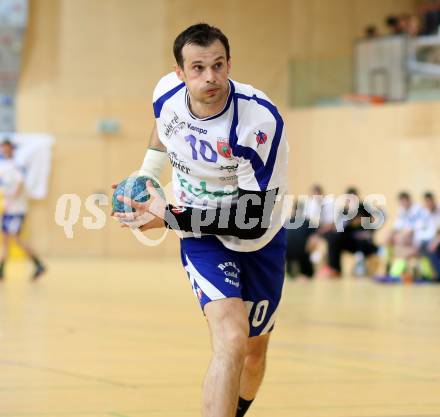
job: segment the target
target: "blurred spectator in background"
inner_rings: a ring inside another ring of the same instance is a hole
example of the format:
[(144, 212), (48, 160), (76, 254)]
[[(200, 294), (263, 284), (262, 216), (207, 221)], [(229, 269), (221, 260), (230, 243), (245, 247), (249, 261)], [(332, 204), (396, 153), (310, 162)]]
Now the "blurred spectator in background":
[[(440, 259), (438, 249), (440, 242), (438, 236), (440, 229), (440, 209), (437, 203), (434, 195), (430, 192), (426, 192), (423, 197), (424, 201), (424, 208), (423, 213), (419, 221), (417, 222), (414, 237), (415, 244), (419, 250), (419, 254), (426, 257), (430, 261), (435, 273), (437, 279), (440, 278)], [(429, 271), (428, 273), (424, 275), (429, 275)]]
[(422, 21), (420, 35), (435, 35), (439, 33), (440, 19), (440, 2), (437, 0), (429, 0), (423, 5), (421, 14), (422, 16)]
[(423, 196), (424, 206), (421, 212), (420, 218), (418, 220), (415, 225), (414, 238), (414, 242), (418, 248), (424, 248), (428, 246), (431, 241), (435, 238), (438, 229), (440, 225), (440, 211), (433, 193), (427, 191)]
[(411, 195), (406, 191), (401, 191), (398, 195), (398, 202), (400, 207), (396, 221), (395, 221), (391, 232), (388, 238), (388, 242), (392, 244), (394, 237), (398, 234), (404, 233), (406, 234), (410, 233), (414, 233), (415, 227), (417, 223), (423, 215), (423, 210), (421, 206), (413, 202)]
[(394, 15), (391, 15), (387, 17), (386, 16), (385, 23), (390, 32), (390, 35), (399, 35), (404, 33), (402, 28), (400, 25), (400, 21), (399, 17)]
[(307, 243), (307, 247), (310, 254), (310, 259), (316, 268), (320, 264), (326, 253), (326, 243), (325, 238), (328, 233), (335, 230), (335, 218), (337, 214), (335, 211), (335, 200), (333, 195), (325, 195), (322, 186), (316, 184), (311, 187), (311, 195), (307, 201), (305, 209), (305, 215), (308, 220), (310, 225), (314, 228), (314, 233), (310, 235)]
[(287, 275), (293, 279), (299, 272), (299, 274), (308, 278), (312, 277), (314, 273), (313, 266), (310, 260), (310, 257), (307, 245), (308, 238), (315, 232), (315, 229), (310, 228), (309, 220), (305, 218), (305, 201), (297, 200), (294, 205), (294, 206), (289, 223), (292, 225), (296, 223), (300, 225), (297, 227), (287, 229), (286, 269)]
[(397, 15), (398, 22), (398, 26), (402, 34), (404, 33), (408, 33), (409, 26), (411, 18), (411, 15), (407, 13), (403, 13), (398, 16)]
[(402, 14), (398, 17), (399, 21), (399, 27), (402, 33), (406, 34), (410, 36), (418, 36), (420, 33), (420, 20), (418, 16), (405, 13), (403, 14)]
[(334, 229), (334, 197), (330, 195), (325, 196), (321, 185), (314, 185), (311, 189), (311, 195), (306, 200), (297, 202), (295, 213), (290, 222), (293, 223), (295, 218), (297, 219), (304, 218), (304, 224), (298, 228), (287, 230), (287, 250), (286, 254), (287, 262), (287, 271), (290, 276), (294, 275), (293, 265), (296, 261), (300, 274), (310, 278), (314, 275), (314, 264), (319, 263), (322, 257), (320, 247), (322, 241), (321, 237), (327, 233)]
[(0, 183), (4, 198), (4, 210), (2, 218), (2, 226), (3, 248), (0, 263), (0, 281), (4, 276), (4, 270), (9, 251), (9, 243), (14, 239), (16, 243), (34, 263), (35, 269), (32, 278), (35, 279), (41, 276), (45, 272), (45, 268), (40, 260), (31, 248), (20, 236), (27, 211), (27, 198), (24, 186), (24, 176), (21, 169), (17, 165), (14, 159), (14, 145), (7, 139), (2, 142), (0, 147), (3, 158), (0, 167)]
[(364, 33), (364, 37), (368, 39), (372, 39), (378, 37), (378, 31), (376, 26), (372, 25), (369, 25), (365, 28)]
[(421, 28), (420, 21), (419, 17), (416, 15), (411, 15), (407, 23), (406, 31), (409, 36), (414, 37), (419, 36)]
[(419, 225), (424, 215), (424, 211), (421, 206), (413, 202), (409, 192), (403, 191), (398, 194), (398, 201), (400, 207), (397, 218), (390, 233), (386, 239), (385, 258), (387, 275), (396, 276), (402, 275), (407, 268), (407, 264), (406, 260), (414, 256), (418, 253), (418, 248), (415, 246), (414, 239), (416, 229)]
[[(373, 243), (374, 230), (368, 229), (364, 229), (362, 225), (362, 218), (372, 218), (371, 214), (367, 211), (363, 203), (359, 201), (358, 193), (357, 189), (350, 187), (346, 192), (347, 198), (344, 206), (341, 211), (341, 218), (347, 214), (358, 206), (355, 216), (350, 220), (343, 221), (343, 230), (339, 232), (335, 230), (326, 234), (326, 239), (328, 243), (328, 266), (322, 270), (321, 275), (336, 278), (341, 276), (341, 257), (343, 252), (346, 251), (356, 255), (356, 264), (361, 264), (363, 271), (358, 273), (358, 275), (366, 274), (365, 259), (377, 253), (378, 247)], [(360, 265), (355, 265), (356, 270)], [(337, 223), (342, 221), (337, 219)]]
[(322, 235), (334, 228), (334, 199), (333, 195), (325, 195), (321, 185), (316, 184), (311, 187), (311, 194), (306, 202), (305, 209), (305, 216), (315, 229), (316, 232)]

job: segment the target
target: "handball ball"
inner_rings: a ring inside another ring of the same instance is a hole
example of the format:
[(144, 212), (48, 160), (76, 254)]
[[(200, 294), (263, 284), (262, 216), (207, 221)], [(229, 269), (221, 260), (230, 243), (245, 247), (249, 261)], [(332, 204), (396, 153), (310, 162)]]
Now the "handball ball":
[(119, 212), (123, 213), (132, 212), (136, 210), (122, 201), (119, 201), (117, 197), (120, 196), (127, 197), (137, 202), (146, 202), (150, 197), (149, 193), (146, 187), (146, 182), (150, 180), (163, 199), (164, 195), (160, 187), (159, 183), (152, 178), (147, 176), (130, 176), (119, 183), (113, 194), (112, 201), (112, 207), (114, 212)]

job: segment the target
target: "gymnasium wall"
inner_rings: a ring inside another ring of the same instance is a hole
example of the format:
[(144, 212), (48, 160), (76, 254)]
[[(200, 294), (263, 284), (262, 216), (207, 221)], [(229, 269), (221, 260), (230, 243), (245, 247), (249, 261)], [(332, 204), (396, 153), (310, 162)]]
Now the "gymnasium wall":
[[(176, 253), (177, 239), (170, 235), (164, 245), (146, 249), (128, 232), (109, 219), (103, 230), (84, 230), (81, 217), (90, 215), (83, 207), (78, 222), (74, 227), (74, 239), (66, 239), (63, 229), (54, 223), (55, 206), (61, 194), (76, 193), (83, 200), (92, 193), (105, 192), (111, 196), (109, 185), (137, 169), (142, 161), (152, 123), (151, 92), (158, 79), (172, 68), (171, 44), (176, 34), (190, 23), (205, 20), (222, 27), (229, 37), (232, 45), (233, 78), (250, 83), (267, 92), (280, 107), (284, 115), (291, 145), (290, 179), (292, 192), (304, 192), (312, 182), (322, 182), (329, 192), (341, 192), (348, 183), (359, 185), (363, 193), (384, 191), (390, 200), (396, 191), (406, 184), (415, 191), (422, 191), (427, 184), (440, 188), (432, 146), (438, 146), (437, 104), (407, 104), (372, 108), (286, 109), (288, 64), (290, 56), (301, 57), (310, 49), (316, 55), (336, 56), (349, 48), (345, 39), (371, 21), (371, 12), (381, 16), (380, 4), (384, 4), (383, 14), (390, 13), (395, 1), (369, 1), (371, 9), (356, 0), (357, 24), (348, 32), (341, 23), (340, 32), (332, 37), (325, 35), (334, 30), (325, 24), (329, 11), (325, 5), (334, 4), (332, 17), (345, 13), (348, 3), (341, 0), (321, 1), (275, 0), (268, 11), (266, 0), (224, 1), (217, 5), (195, 0), (139, 1), (134, 0), (33, 0), (30, 9), (30, 21), (18, 98), (18, 128), (24, 132), (49, 132), (56, 137), (50, 195), (46, 201), (33, 202), (27, 232), (39, 250), (49, 255), (165, 256)], [(96, 132), (96, 121), (102, 118), (117, 118), (121, 123), (121, 130), (117, 135), (105, 136)], [(310, 36), (315, 40), (307, 46)]]
[(371, 194), (384, 194), (387, 201), (387, 212), (392, 218), (396, 212), (396, 194), (403, 189), (412, 192), (415, 200), (420, 201), (422, 192), (432, 190), (440, 196), (440, 131), (440, 102), (422, 103), (392, 104), (372, 107), (350, 107), (298, 110), (288, 112), (286, 123), (291, 146), (290, 155), (290, 188), (295, 194), (307, 193), (312, 183), (321, 183), (327, 193), (341, 194), (350, 185), (358, 186), (362, 195)]
[(364, 36), (364, 30), (367, 25), (375, 25), (382, 36), (389, 33), (384, 22), (386, 16), (414, 12), (416, 5), (415, 0), (307, 0), (290, 0), (290, 52), (288, 70), (288, 101), (290, 105), (295, 106), (314, 105), (318, 100), (331, 99), (352, 91), (353, 54), (353, 46), (356, 40)]

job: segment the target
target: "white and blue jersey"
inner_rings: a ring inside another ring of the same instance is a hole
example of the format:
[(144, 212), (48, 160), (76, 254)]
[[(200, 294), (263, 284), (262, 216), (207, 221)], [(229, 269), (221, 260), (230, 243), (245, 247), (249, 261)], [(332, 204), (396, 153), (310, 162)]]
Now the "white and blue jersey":
[[(238, 188), (250, 191), (263, 191), (278, 188), (280, 200), (287, 188), (287, 142), (285, 137), (283, 121), (277, 109), (265, 95), (251, 86), (229, 80), (230, 90), (225, 107), (216, 115), (202, 119), (195, 117), (189, 109), (187, 89), (174, 72), (162, 78), (154, 90), (153, 104), (159, 138), (167, 150), (173, 169), (173, 187), (176, 200), (179, 205), (197, 208), (219, 208), (236, 203), (238, 195)], [(269, 229), (261, 238), (252, 240), (241, 240), (232, 236), (218, 236), (225, 246), (230, 249), (244, 252), (255, 251), (265, 246), (281, 228), (283, 223), (281, 216), (282, 203), (279, 201), (274, 208)]]
[(9, 235), (19, 235), (22, 228), (27, 210), (27, 197), (24, 188), (24, 178), (23, 169), (12, 159), (5, 159), (0, 161), (0, 189), (3, 195), (3, 199), (2, 232)]
[(202, 119), (195, 117), (189, 109), (187, 89), (174, 72), (161, 79), (154, 91), (153, 104), (159, 138), (167, 150), (173, 169), (173, 189), (178, 205), (196, 208), (217, 208), (231, 206), (237, 202), (239, 188), (248, 191), (265, 191), (278, 188), (280, 200), (276, 203), (272, 213), (270, 227), (260, 239), (243, 240), (233, 236), (206, 235), (197, 237), (190, 233), (184, 233), (181, 242), (182, 261), (202, 309), (208, 302), (231, 297), (243, 298), (249, 313), (250, 337), (270, 332), (273, 328), (284, 281), (285, 235), (283, 224), (281, 199), (287, 188), (287, 146), (283, 121), (277, 109), (265, 95), (251, 86), (229, 80), (230, 92), (225, 106), (218, 114)]

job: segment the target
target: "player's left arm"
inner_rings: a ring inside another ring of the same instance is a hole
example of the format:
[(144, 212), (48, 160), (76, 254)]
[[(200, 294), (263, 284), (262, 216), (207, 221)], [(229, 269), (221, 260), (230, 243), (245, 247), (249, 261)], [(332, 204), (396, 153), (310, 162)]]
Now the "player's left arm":
[(151, 198), (146, 202), (141, 204), (126, 197), (118, 196), (119, 200), (134, 208), (136, 212), (128, 213), (114, 213), (113, 215), (121, 221), (132, 227), (137, 227), (142, 231), (164, 227), (180, 231), (208, 234), (235, 236), (241, 239), (256, 239), (262, 237), (269, 227), (271, 214), (276, 200), (278, 189), (263, 191), (251, 191), (239, 189), (238, 203), (231, 207), (222, 207), (215, 209), (203, 209), (168, 205), (149, 181), (146, 188)]
[(157, 126), (155, 122), (150, 136), (149, 144), (141, 167), (139, 171), (139, 175), (145, 175), (150, 176), (158, 180), (168, 160), (166, 152), (166, 147), (161, 141), (158, 135)]

